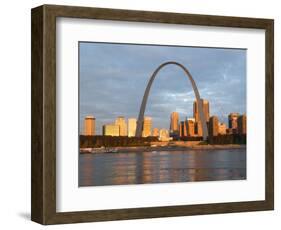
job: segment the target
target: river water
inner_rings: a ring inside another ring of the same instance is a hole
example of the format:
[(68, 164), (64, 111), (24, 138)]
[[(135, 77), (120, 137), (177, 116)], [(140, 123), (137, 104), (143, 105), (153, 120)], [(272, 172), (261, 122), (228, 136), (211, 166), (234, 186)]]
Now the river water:
[(184, 182), (195, 181), (239, 180), (246, 179), (246, 148), (241, 149), (213, 150), (195, 150), (173, 151), (126, 153), (109, 153), (87, 154), (79, 154), (79, 186), (90, 186), (113, 185), (136, 184), (159, 183)]

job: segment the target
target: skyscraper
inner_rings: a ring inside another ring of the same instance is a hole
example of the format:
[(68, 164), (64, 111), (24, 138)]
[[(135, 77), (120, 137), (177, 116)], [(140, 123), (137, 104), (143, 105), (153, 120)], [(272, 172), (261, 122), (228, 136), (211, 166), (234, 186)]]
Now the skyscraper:
[(172, 112), (170, 118), (170, 132), (173, 133), (179, 133), (179, 116), (178, 112)]
[(115, 125), (119, 125), (119, 136), (127, 136), (127, 125), (124, 117), (123, 116), (119, 116), (115, 121)]
[(159, 137), (159, 129), (157, 128), (153, 128), (152, 136), (157, 137)]
[(229, 127), (231, 130), (232, 128), (232, 133), (237, 133), (238, 123), (237, 121), (239, 116), (239, 113), (230, 113), (228, 117)]
[(152, 118), (150, 117), (144, 117), (143, 125), (142, 136), (142, 137), (146, 137), (151, 136), (152, 122)]
[[(195, 134), (198, 136), (203, 136), (203, 130), (201, 121), (199, 119), (199, 113), (198, 104), (196, 100), (195, 100), (193, 104), (193, 116), (195, 119)], [(203, 114), (207, 123), (209, 122), (209, 118), (210, 114), (209, 104), (208, 100), (202, 99), (200, 99), (202, 103), (203, 107)]]
[(107, 125), (103, 125), (103, 135), (106, 136), (119, 136), (119, 134), (120, 126), (115, 124), (105, 124)]
[(84, 135), (89, 136), (94, 136), (95, 134), (95, 118), (92, 116), (86, 116), (84, 120)]
[(195, 133), (196, 135), (201, 137), (202, 135), (203, 137), (203, 130), (201, 121), (197, 121), (196, 123), (195, 121)]
[(180, 122), (179, 133), (180, 137), (186, 137), (187, 135), (187, 125), (186, 127), (187, 123), (186, 121), (182, 121)]
[(238, 122), (238, 132), (241, 136), (242, 133), (242, 135), (246, 134), (246, 115), (244, 114), (238, 117), (238, 119), (237, 124)]
[(211, 116), (209, 120), (209, 136), (218, 136), (219, 130), (219, 121), (217, 116)]
[(129, 118), (128, 121), (128, 136), (130, 137), (134, 137), (136, 132), (136, 128), (137, 120), (134, 118)]
[(194, 118), (190, 118), (186, 120), (187, 134), (188, 137), (193, 137), (195, 133), (195, 120)]
[[(203, 112), (206, 122), (210, 121), (209, 120), (210, 109), (209, 108), (209, 103), (208, 101), (204, 99), (200, 99), (202, 102), (203, 108)], [(199, 120), (199, 115), (198, 104), (196, 100), (195, 100), (193, 104), (193, 117), (195, 118), (195, 122), (198, 122)]]

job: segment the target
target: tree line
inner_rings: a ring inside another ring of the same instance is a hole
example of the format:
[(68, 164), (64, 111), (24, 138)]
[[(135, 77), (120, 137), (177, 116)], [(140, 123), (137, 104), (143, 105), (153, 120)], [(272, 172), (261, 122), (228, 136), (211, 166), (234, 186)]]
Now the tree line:
[(130, 147), (137, 146), (150, 146), (150, 142), (158, 141), (158, 137), (138, 137), (118, 136), (88, 136), (80, 135), (80, 148), (98, 148), (103, 146), (106, 147), (121, 147), (132, 146)]

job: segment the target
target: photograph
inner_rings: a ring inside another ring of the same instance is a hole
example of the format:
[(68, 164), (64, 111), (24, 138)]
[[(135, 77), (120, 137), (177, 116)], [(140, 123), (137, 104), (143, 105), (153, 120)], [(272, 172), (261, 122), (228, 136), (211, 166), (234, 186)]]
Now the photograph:
[(164, 183), (200, 182), (234, 180), (247, 180), (246, 163), (247, 155), (246, 146), (247, 132), (246, 93), (247, 71), (246, 67), (247, 49), (216, 47), (200, 47), (154, 44), (107, 43), (104, 42), (78, 41), (79, 84), (79, 147), (78, 186), (97, 186)]
[(195, 15), (190, 7), (185, 11), (183, 6), (174, 11), (155, 11), (139, 9), (117, 8), (44, 4), (31, 9), (31, 33), (31, 126), (31, 185), (30, 220), (44, 225), (141, 219), (174, 217), (274, 210), (274, 138), (274, 25), (277, 21), (272, 17), (265, 18), (245, 12), (243, 16), (227, 11), (218, 14), (205, 11)]

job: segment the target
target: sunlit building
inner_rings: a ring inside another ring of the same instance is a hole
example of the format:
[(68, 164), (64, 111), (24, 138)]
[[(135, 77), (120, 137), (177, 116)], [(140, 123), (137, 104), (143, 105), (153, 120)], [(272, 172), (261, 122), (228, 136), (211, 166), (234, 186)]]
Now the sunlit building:
[(162, 141), (167, 141), (171, 140), (170, 136), (169, 135), (169, 131), (166, 129), (160, 129), (159, 134), (159, 140)]
[(219, 132), (219, 121), (217, 116), (211, 116), (209, 120), (209, 136), (218, 136)]
[(92, 116), (86, 116), (84, 120), (84, 135), (89, 136), (94, 136), (95, 134), (95, 118)]
[(172, 112), (170, 118), (170, 132), (173, 133), (179, 133), (179, 113), (177, 112)]
[(182, 121), (180, 122), (179, 133), (180, 137), (186, 137), (187, 135), (187, 122), (186, 121)]
[(128, 121), (128, 136), (130, 137), (134, 137), (136, 132), (136, 130), (137, 120), (134, 118), (129, 118)]
[(152, 136), (157, 137), (159, 137), (159, 129), (157, 128), (153, 128)]
[(238, 122), (238, 134), (244, 134), (242, 135), (246, 134), (246, 116), (245, 114), (238, 117), (238, 119), (237, 124)]
[(115, 125), (118, 125), (119, 127), (119, 136), (127, 136), (127, 125), (124, 117), (123, 116), (119, 116), (115, 121)]
[(144, 117), (143, 125), (142, 136), (142, 137), (146, 137), (151, 136), (152, 122), (152, 118), (150, 117)]
[(197, 121), (196, 123), (195, 121), (195, 135), (197, 136), (201, 136), (199, 137), (203, 136), (203, 130), (201, 121)]
[(115, 124), (105, 124), (107, 125), (103, 125), (103, 135), (106, 136), (119, 136), (120, 130), (120, 126)]
[(195, 136), (195, 119), (193, 118), (189, 118), (184, 122), (186, 122), (187, 134), (188, 137), (192, 137)]
[(225, 123), (219, 123), (218, 128), (218, 133), (221, 135), (225, 135), (226, 133), (227, 128)]
[[(205, 118), (206, 122), (210, 121), (209, 120), (210, 112), (209, 104), (208, 100), (203, 99), (199, 99), (202, 101), (203, 109), (203, 114)], [(199, 120), (199, 113), (198, 104), (196, 100), (195, 100), (193, 104), (193, 117), (195, 118), (195, 122), (198, 122)]]

